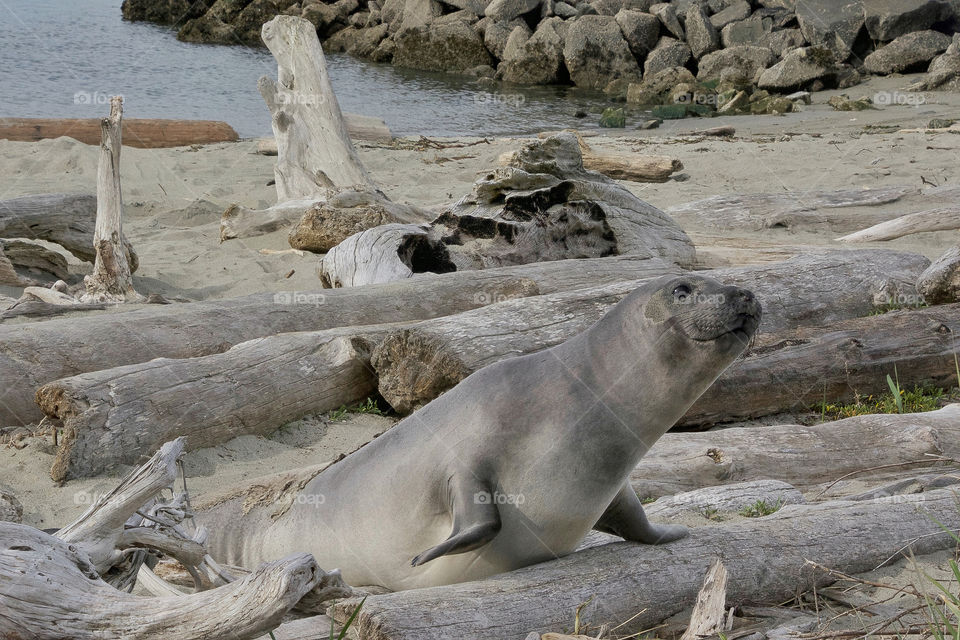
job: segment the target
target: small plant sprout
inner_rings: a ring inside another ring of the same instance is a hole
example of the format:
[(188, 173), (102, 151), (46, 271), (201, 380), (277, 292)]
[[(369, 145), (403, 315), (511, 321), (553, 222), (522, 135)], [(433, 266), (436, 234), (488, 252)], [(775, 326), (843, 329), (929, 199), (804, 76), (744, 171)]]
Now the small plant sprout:
[(783, 506), (783, 498), (778, 498), (776, 502), (771, 504), (764, 500), (759, 500), (752, 504), (744, 507), (739, 512), (741, 516), (752, 518), (762, 517), (773, 514)]
[(335, 622), (331, 617), (331, 629), (328, 638), (338, 640), (344, 640), (347, 632), (355, 620), (364, 603), (365, 603), (366, 597), (364, 597), (348, 619), (343, 627), (337, 635), (335, 635)]
[(904, 407), (903, 400), (902, 391), (900, 387), (896, 366), (894, 364), (894, 374), (897, 380), (894, 380), (888, 373), (886, 377), (887, 383), (893, 395), (895, 403), (897, 408), (897, 412), (901, 414), (904, 413), (903, 408)]

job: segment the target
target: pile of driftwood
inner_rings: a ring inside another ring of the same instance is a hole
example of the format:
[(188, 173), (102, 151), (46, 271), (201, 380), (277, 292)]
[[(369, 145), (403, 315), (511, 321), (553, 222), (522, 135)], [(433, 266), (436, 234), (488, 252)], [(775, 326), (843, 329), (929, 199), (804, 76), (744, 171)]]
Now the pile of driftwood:
[[(290, 227), (291, 244), (325, 253), (320, 269), (325, 288), (0, 326), (0, 376), (6, 387), (0, 425), (30, 424), (46, 417), (61, 435), (51, 475), (57, 482), (104, 473), (159, 452), (76, 522), (52, 535), (18, 525), (0, 524), (0, 599), (14, 614), (0, 617), (0, 632), (14, 635), (41, 628), (41, 637), (254, 637), (274, 627), (294, 605), (345, 597), (350, 589), (300, 554), (243, 576), (206, 555), (203, 530), (190, 531), (190, 501), (182, 494), (165, 497), (179, 453), (247, 434), (269, 434), (287, 422), (379, 395), (401, 415), (423, 405), (488, 363), (550, 347), (587, 328), (643, 281), (693, 266), (694, 245), (673, 219), (602, 174), (585, 169), (582, 142), (570, 133), (530, 141), (438, 215), (392, 201), (376, 187), (357, 157), (330, 84), (313, 26), (283, 15), (264, 26), (263, 38), (279, 63), (279, 81), (263, 79), (259, 86), (274, 118), (278, 204), (260, 212), (233, 206), (222, 216), (222, 240)], [(368, 597), (357, 620), (363, 638), (517, 637), (570, 628), (577, 607), (594, 625), (621, 624), (625, 633), (640, 631), (693, 604), (706, 571), (722, 556), (727, 578), (712, 569), (710, 584), (724, 583), (728, 600), (776, 602), (834, 579), (806, 563), (807, 559), (848, 572), (869, 570), (909, 551), (923, 553), (953, 544), (937, 523), (960, 525), (952, 490), (960, 404), (926, 414), (860, 417), (813, 427), (793, 425), (670, 434), (657, 443), (630, 478), (639, 496), (659, 499), (648, 507), (655, 519), (710, 515), (688, 539), (663, 547), (639, 547), (596, 534), (574, 555), (479, 582)], [(762, 332), (751, 347), (689, 411), (680, 424), (696, 429), (884, 392), (894, 371), (901, 384), (955, 384), (960, 340), (960, 248), (933, 263), (918, 254), (871, 249), (806, 253), (782, 262), (716, 269), (708, 275), (752, 290), (764, 308)], [(123, 241), (119, 181), (120, 101), (103, 124), (98, 199), (57, 196), (79, 210), (73, 218), (41, 215), (28, 228), (96, 265), (74, 297), (59, 285), (41, 290), (63, 294), (72, 305), (132, 300), (136, 257)], [(767, 196), (729, 217), (739, 225), (822, 224), (809, 209)], [(814, 194), (815, 210), (894, 201), (907, 189)], [(195, 592), (175, 592), (150, 569), (157, 553), (176, 560)], [(232, 492), (236, 500), (276, 485), (287, 494), (312, 469), (256, 481)], [(783, 507), (768, 518), (716, 522), (758, 501)], [(706, 216), (736, 205), (712, 200), (676, 210), (677, 216)], [(345, 623), (360, 602), (350, 598), (331, 607), (330, 616)], [(122, 593), (138, 579), (160, 597), (146, 600)], [(44, 202), (20, 202), (23, 222)], [(11, 259), (8, 271), (0, 259), (0, 274), (24, 278)], [(39, 576), (56, 576), (56, 590)]]

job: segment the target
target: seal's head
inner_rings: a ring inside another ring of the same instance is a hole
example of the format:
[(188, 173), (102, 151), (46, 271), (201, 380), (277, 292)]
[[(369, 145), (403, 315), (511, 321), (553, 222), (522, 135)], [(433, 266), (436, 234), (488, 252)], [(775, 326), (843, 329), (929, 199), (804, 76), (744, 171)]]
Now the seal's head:
[(759, 325), (762, 311), (759, 303), (750, 291), (739, 287), (724, 285), (711, 278), (695, 275), (687, 275), (658, 280), (656, 287), (642, 308), (646, 321), (658, 326), (664, 333), (673, 332), (690, 342), (715, 352), (721, 357), (732, 359), (744, 351), (752, 339)]

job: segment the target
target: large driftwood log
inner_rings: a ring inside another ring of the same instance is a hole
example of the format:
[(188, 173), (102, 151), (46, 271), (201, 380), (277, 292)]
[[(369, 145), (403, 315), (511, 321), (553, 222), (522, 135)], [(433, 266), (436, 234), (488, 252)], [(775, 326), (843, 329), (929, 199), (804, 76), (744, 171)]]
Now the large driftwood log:
[(44, 416), (34, 403), (34, 391), (44, 383), (77, 374), (142, 362), (158, 357), (186, 358), (219, 353), (240, 342), (285, 332), (322, 330), (336, 327), (366, 324), (372, 321), (401, 322), (448, 315), (481, 306), (497, 300), (538, 294), (537, 284), (528, 278), (512, 275), (510, 269), (488, 272), (423, 276), (406, 281), (357, 289), (259, 294), (233, 299), (174, 305), (157, 305), (143, 309), (98, 316), (52, 320), (35, 326), (7, 325), (0, 327), (0, 386), (5, 392), (0, 407), (0, 425), (31, 424)]
[[(93, 243), (97, 206), (96, 196), (85, 194), (38, 194), (0, 201), (0, 237), (11, 238), (42, 239), (58, 244), (81, 260), (93, 262), (96, 256)], [(135, 272), (139, 261), (129, 244), (125, 241), (130, 269)]]
[[(191, 448), (213, 445), (243, 434), (267, 434), (286, 423), (307, 414), (329, 410), (369, 396), (376, 388), (376, 376), (369, 364), (369, 351), (383, 338), (398, 329), (395, 325), (346, 327), (316, 332), (286, 333), (239, 344), (225, 353), (185, 359), (161, 359), (84, 374), (51, 382), (37, 390), (37, 401), (47, 416), (56, 420), (65, 431), (51, 476), (56, 480), (95, 474), (120, 463), (132, 463), (165, 439), (188, 434)], [(571, 277), (577, 269), (580, 283), (634, 275), (660, 275), (669, 268), (660, 262), (619, 258), (606, 261), (588, 260), (556, 263)], [(547, 265), (532, 265), (530, 271), (535, 275)], [(269, 394), (270, 404), (264, 403), (264, 392)]]
[(716, 196), (667, 208), (665, 212), (683, 221), (688, 220), (701, 226), (720, 229), (743, 229), (753, 231), (774, 228), (807, 228), (816, 226), (841, 227), (850, 228), (851, 223), (858, 224), (844, 209), (851, 207), (875, 206), (895, 202), (904, 196), (919, 193), (916, 187), (899, 186), (867, 189), (813, 192), (742, 194)]
[[(56, 320), (32, 327), (0, 326), (0, 387), (7, 391), (0, 406), (0, 425), (28, 424), (43, 418), (34, 401), (34, 391), (43, 384), (72, 375), (143, 362), (156, 357), (189, 358), (224, 352), (229, 347), (252, 339), (287, 332), (314, 331), (379, 322), (406, 322), (448, 315), (513, 298), (556, 292), (632, 279), (643, 279), (671, 272), (675, 269), (660, 260), (628, 256), (607, 259), (559, 261), (488, 270), (438, 275), (424, 274), (401, 282), (351, 289), (261, 294), (225, 300), (158, 306), (96, 317)], [(55, 343), (61, 345), (55, 351), (48, 348)]]
[(889, 392), (886, 376), (897, 377), (903, 388), (926, 384), (949, 386), (956, 382), (955, 354), (960, 353), (960, 303), (906, 311), (896, 311), (874, 316), (841, 321), (828, 328), (804, 328), (760, 337), (754, 347), (727, 369), (679, 421), (678, 425), (701, 426), (792, 411), (807, 411), (819, 401), (838, 402)]
[[(504, 358), (526, 354), (555, 345), (595, 323), (604, 312), (640, 283), (621, 283), (607, 287), (505, 302), (485, 309), (427, 321), (397, 332), (375, 348), (372, 361), (379, 374), (379, 391), (396, 410), (405, 413), (435, 397), (481, 367)], [(889, 252), (838, 252), (818, 255), (810, 254), (783, 262), (703, 272), (717, 279), (752, 290), (765, 309), (761, 331), (778, 331), (803, 325), (826, 324), (874, 312), (877, 302), (917, 296), (912, 283), (929, 262), (920, 255)], [(504, 327), (518, 327), (512, 331), (504, 331)]]
[[(21, 282), (36, 284), (43, 282), (50, 284), (58, 280), (66, 280), (70, 278), (67, 260), (60, 254), (34, 242), (0, 239), (0, 263), (7, 261), (15, 271), (21, 275)], [(0, 283), (2, 283), (6, 275), (0, 275)], [(0, 266), (0, 271), (7, 273), (4, 266)]]
[(262, 39), (278, 63), (278, 78), (276, 82), (266, 76), (261, 77), (258, 87), (271, 113), (273, 130), (278, 146), (278, 159), (275, 171), (278, 202), (313, 197), (325, 197), (325, 189), (333, 186), (374, 185), (363, 167), (352, 144), (338, 103), (329, 79), (324, 56), (314, 26), (302, 18), (291, 16), (278, 16), (262, 26)]
[[(368, 365), (368, 355), (362, 342), (341, 336), (351, 328), (326, 332), (282, 334), (242, 343), (221, 354), (182, 360), (161, 359), (63, 379), (43, 386), (37, 392), (37, 402), (46, 414), (62, 423), (63, 433), (51, 476), (56, 482), (99, 474), (122, 464), (132, 464), (170, 438), (186, 435), (191, 449), (212, 446), (241, 435), (267, 435), (284, 424), (308, 414), (328, 411), (367, 398), (376, 388), (375, 378)], [(372, 338), (377, 329), (370, 327), (366, 330)]]
[[(684, 168), (680, 160), (666, 156), (654, 156), (616, 153), (607, 151), (596, 151), (587, 142), (581, 133), (571, 129), (569, 132), (576, 136), (582, 155), (584, 168), (603, 174), (612, 179), (640, 182), (666, 182), (673, 173)], [(508, 165), (512, 158), (512, 151), (499, 157), (499, 164)], [(538, 137), (542, 138), (549, 137), (549, 133), (541, 133)]]
[(125, 251), (122, 228), (123, 203), (120, 176), (122, 97), (116, 95), (110, 99), (110, 116), (101, 120), (101, 138), (97, 185), (97, 209), (93, 243), (96, 255), (93, 273), (85, 278), (86, 292), (80, 302), (111, 302), (134, 301), (140, 298), (133, 288), (132, 273)]
[(565, 259), (629, 255), (658, 257), (686, 268), (694, 265), (695, 251), (690, 239), (668, 215), (640, 199), (605, 175), (585, 170), (576, 136), (563, 132), (541, 140), (527, 141), (520, 149), (508, 155), (507, 166), (499, 168), (475, 181), (472, 193), (446, 209), (425, 229), (426, 234), (410, 227), (404, 236), (397, 227), (368, 229), (360, 238), (352, 236), (330, 251), (321, 268), (322, 278), (329, 283), (377, 282), (406, 277), (419, 270), (409, 257), (396, 255), (410, 241), (421, 247), (417, 254), (431, 256), (423, 270), (440, 265), (444, 269), (468, 270)]
[(836, 239), (842, 242), (866, 242), (890, 240), (917, 233), (960, 229), (960, 207), (954, 206), (948, 206), (909, 214), (884, 222)]
[(721, 429), (704, 432), (668, 433), (659, 439), (632, 473), (630, 480), (638, 495), (645, 497), (667, 496), (700, 488), (763, 478), (775, 478), (806, 490), (854, 473), (857, 478), (883, 478), (909, 470), (918, 470), (944, 466), (943, 458), (960, 458), (960, 404), (953, 404), (937, 411), (915, 414), (864, 415), (813, 426), (785, 425)]
[[(849, 573), (867, 572), (903, 553), (921, 554), (954, 547), (955, 542), (935, 521), (955, 530), (960, 524), (954, 491), (940, 490), (922, 494), (860, 502), (837, 501), (812, 505), (788, 505), (769, 517), (694, 529), (687, 538), (659, 547), (620, 542), (590, 549), (555, 560), (479, 581), (368, 597), (357, 618), (357, 633), (368, 640), (428, 640), (457, 637), (525, 638), (530, 631), (543, 632), (569, 628), (574, 611), (587, 601), (580, 618), (593, 626), (625, 624), (617, 630), (626, 634), (647, 629), (694, 603), (706, 570), (715, 557), (721, 557), (729, 572), (728, 600), (776, 603), (795, 597), (796, 592), (827, 584), (833, 579), (807, 565), (808, 559)], [(333, 618), (344, 621), (358, 603), (354, 599), (332, 606)]]
[(960, 302), (960, 244), (951, 248), (944, 253), (919, 276), (917, 283), (918, 292), (927, 304), (941, 304), (953, 302)]
[[(228, 123), (219, 121), (143, 119), (128, 119), (123, 122), (123, 142), (126, 146), (142, 148), (160, 148), (237, 141), (239, 136)], [(31, 142), (64, 136), (68, 136), (86, 144), (94, 145), (99, 144), (101, 137), (99, 119), (4, 118), (0, 118), (0, 139)], [(82, 100), (85, 94), (78, 94)]]

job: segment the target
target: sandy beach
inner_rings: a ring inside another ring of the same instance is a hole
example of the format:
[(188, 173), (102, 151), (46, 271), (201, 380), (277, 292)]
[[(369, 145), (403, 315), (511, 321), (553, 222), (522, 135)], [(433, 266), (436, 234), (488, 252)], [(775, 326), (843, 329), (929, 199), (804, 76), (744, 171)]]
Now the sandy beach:
[[(923, 105), (882, 106), (862, 112), (838, 112), (825, 103), (837, 90), (813, 94), (813, 103), (800, 112), (779, 116), (735, 116), (667, 121), (654, 130), (619, 130), (587, 137), (594, 150), (664, 155), (680, 160), (685, 168), (663, 184), (622, 182), (636, 196), (663, 209), (717, 195), (764, 193), (794, 193), (904, 185), (922, 189), (959, 183), (960, 136), (949, 133), (906, 133), (899, 130), (925, 127), (930, 120), (960, 115), (960, 93), (923, 93)], [(254, 139), (233, 143), (166, 149), (123, 149), (124, 226), (126, 234), (140, 255), (140, 268), (133, 280), (138, 291), (186, 301), (226, 298), (259, 292), (319, 290), (317, 254), (269, 253), (289, 249), (286, 231), (219, 243), (220, 214), (231, 204), (262, 208), (275, 203), (274, 158), (257, 154)], [(340, 420), (315, 415), (289, 425), (268, 437), (245, 436), (213, 448), (190, 452), (185, 460), (191, 494), (202, 496), (256, 476), (322, 462), (351, 451), (392, 426), (394, 418), (353, 413)], [(438, 210), (469, 192), (478, 175), (496, 166), (498, 156), (519, 146), (519, 138), (405, 138), (382, 144), (358, 143), (360, 159), (389, 198)], [(703, 226), (694, 219), (674, 216), (697, 246), (699, 267), (704, 268), (779, 260), (816, 248), (845, 248), (836, 238), (882, 220), (929, 208), (920, 194), (884, 206), (844, 208), (842, 220), (802, 229), (727, 230)], [(48, 476), (55, 450), (50, 434), (30, 435), (31, 428), (7, 429), (0, 451), (0, 482), (24, 504), (23, 523), (40, 528), (61, 527), (83, 512), (95, 496), (111, 488), (124, 471), (55, 486)], [(0, 141), (0, 199), (49, 192), (95, 192), (98, 149), (66, 138), (30, 143)], [(882, 247), (920, 253), (932, 259), (957, 242), (956, 231), (918, 234), (888, 242), (860, 244), (856, 248)], [(898, 91), (911, 81), (910, 76), (875, 78), (846, 92), (852, 97)], [(875, 575), (905, 581), (914, 571), (903, 561)], [(927, 557), (922, 565), (944, 577), (949, 553)], [(735, 126), (736, 136), (721, 139), (697, 134), (704, 128)], [(91, 268), (60, 249), (77, 275)], [(18, 298), (21, 290), (0, 286), (0, 295)], [(684, 522), (695, 527), (709, 521), (692, 519)]]

